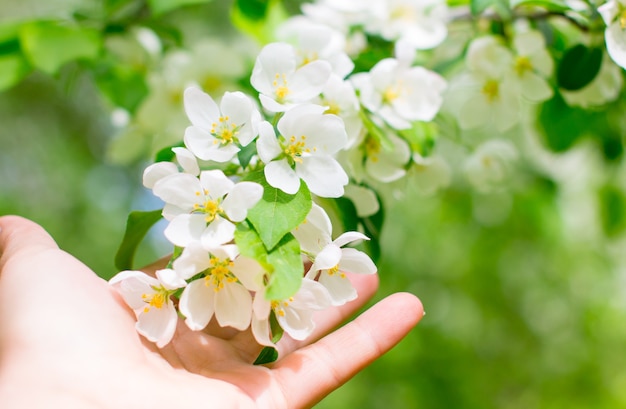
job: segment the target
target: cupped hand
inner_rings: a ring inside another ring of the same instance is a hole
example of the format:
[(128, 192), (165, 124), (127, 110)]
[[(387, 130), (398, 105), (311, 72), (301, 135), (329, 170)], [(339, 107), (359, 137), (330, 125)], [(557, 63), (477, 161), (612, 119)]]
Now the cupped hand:
[(167, 408), (178, 407), (235, 408), (309, 408), (400, 341), (423, 316), (422, 304), (412, 294), (400, 293), (389, 296), (343, 327), (333, 330), (367, 302), (377, 289), (377, 276), (355, 275), (350, 277), (360, 296), (356, 300), (341, 307), (322, 311), (316, 318), (316, 330), (308, 342), (296, 342), (286, 336), (278, 343), (279, 361), (267, 366), (251, 365), (261, 349), (249, 331), (237, 332), (210, 325), (205, 331), (191, 332), (180, 319), (176, 334), (170, 344), (161, 349), (141, 337), (135, 330), (135, 316), (112, 287), (77, 259), (59, 249), (53, 239), (37, 224), (16, 216), (0, 217), (0, 400), (3, 408)]

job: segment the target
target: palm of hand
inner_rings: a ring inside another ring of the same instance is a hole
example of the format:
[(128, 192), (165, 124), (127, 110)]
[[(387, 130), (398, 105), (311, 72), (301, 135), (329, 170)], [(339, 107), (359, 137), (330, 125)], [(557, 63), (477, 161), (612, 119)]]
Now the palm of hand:
[[(210, 326), (205, 332), (192, 332), (180, 321), (174, 340), (161, 350), (138, 335), (134, 328), (135, 318), (115, 290), (72, 256), (58, 249), (53, 240), (37, 225), (16, 217), (0, 217), (0, 269), (0, 400), (16, 407), (89, 407), (118, 408), (135, 407), (168, 408), (174, 405), (190, 405), (194, 407), (281, 408), (310, 407), (398, 342), (422, 316), (421, 304), (410, 294), (396, 294), (375, 306), (353, 322), (310, 345), (285, 339), (279, 345), (280, 360), (270, 367), (251, 365), (261, 349), (249, 331), (237, 332)], [(374, 293), (377, 283), (374, 276), (358, 276), (353, 281), (360, 295), (357, 301), (321, 314), (313, 338), (319, 338), (364, 304)], [(40, 392), (33, 395), (33, 386)]]

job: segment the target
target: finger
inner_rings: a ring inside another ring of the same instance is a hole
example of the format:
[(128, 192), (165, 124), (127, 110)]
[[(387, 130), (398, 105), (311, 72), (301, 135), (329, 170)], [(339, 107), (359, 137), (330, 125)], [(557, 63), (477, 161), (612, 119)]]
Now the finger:
[(39, 251), (50, 249), (59, 249), (54, 240), (38, 225), (26, 219), (16, 216), (4, 216), (0, 218), (0, 272), (6, 262), (11, 258), (22, 253), (33, 254)]
[(276, 363), (273, 371), (285, 394), (285, 398), (290, 408), (298, 408), (309, 407), (318, 402), (325, 396), (346, 382), (359, 371), (393, 347), (417, 324), (423, 315), (423, 308), (420, 301), (413, 295), (406, 293), (399, 293), (388, 297), (375, 305), (352, 322), (315, 343), (292, 353)]

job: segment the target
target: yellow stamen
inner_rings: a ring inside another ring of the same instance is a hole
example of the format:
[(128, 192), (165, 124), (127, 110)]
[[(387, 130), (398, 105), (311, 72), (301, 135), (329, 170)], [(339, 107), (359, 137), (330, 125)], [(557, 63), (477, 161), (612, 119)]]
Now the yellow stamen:
[(489, 102), (493, 102), (495, 100), (499, 97), (499, 83), (495, 80), (491, 79), (486, 81), (481, 91), (484, 95), (485, 94)]

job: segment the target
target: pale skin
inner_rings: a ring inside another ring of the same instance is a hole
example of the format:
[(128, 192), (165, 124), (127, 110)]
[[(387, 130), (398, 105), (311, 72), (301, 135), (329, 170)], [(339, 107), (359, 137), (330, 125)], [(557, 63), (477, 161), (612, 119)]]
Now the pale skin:
[(0, 217), (0, 400), (4, 409), (23, 408), (149, 408), (153, 409), (179, 407), (206, 408), (306, 408), (314, 405), (396, 344), (416, 325), (423, 315), (422, 305), (414, 295), (399, 293), (387, 297), (341, 328), (332, 331), (361, 307), (373, 296), (378, 284), (376, 276), (355, 275), (350, 277), (359, 293), (358, 299), (344, 306), (318, 314), (315, 333), (308, 342), (296, 342), (286, 338), (279, 343), (280, 359), (272, 365), (258, 366), (251, 365), (260, 350), (249, 331), (235, 332), (209, 326), (205, 331), (191, 332), (181, 321), (171, 343), (161, 350), (136, 333), (134, 316), (113, 288), (78, 260), (58, 248), (53, 239), (36, 223), (14, 216)]

